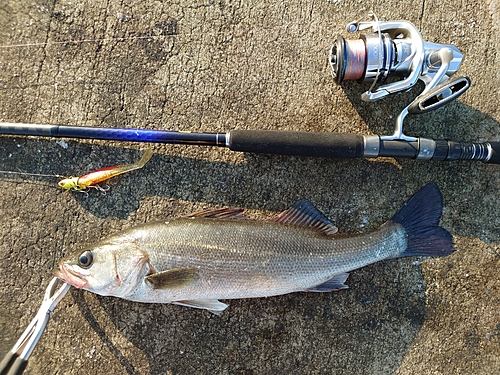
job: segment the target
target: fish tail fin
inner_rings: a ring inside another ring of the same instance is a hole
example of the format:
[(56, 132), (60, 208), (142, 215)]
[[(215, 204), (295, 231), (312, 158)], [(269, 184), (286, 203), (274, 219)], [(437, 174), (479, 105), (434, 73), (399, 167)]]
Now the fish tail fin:
[(450, 254), (454, 251), (452, 237), (450, 233), (439, 225), (443, 207), (443, 201), (441, 193), (438, 187), (434, 184), (428, 184), (422, 188), (402, 206), (400, 210), (390, 219), (391, 223), (397, 223), (403, 226), (406, 232), (408, 241), (406, 250), (398, 257), (413, 256), (442, 256)]

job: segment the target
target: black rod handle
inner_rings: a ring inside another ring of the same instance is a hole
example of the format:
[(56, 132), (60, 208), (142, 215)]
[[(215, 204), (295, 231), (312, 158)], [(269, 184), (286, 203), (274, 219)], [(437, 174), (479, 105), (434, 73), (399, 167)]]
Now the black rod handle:
[(234, 151), (287, 155), (293, 155), (336, 158), (361, 158), (364, 154), (364, 136), (346, 133), (330, 133), (287, 131), (259, 130), (233, 130), (229, 132), (229, 137), (228, 148)]

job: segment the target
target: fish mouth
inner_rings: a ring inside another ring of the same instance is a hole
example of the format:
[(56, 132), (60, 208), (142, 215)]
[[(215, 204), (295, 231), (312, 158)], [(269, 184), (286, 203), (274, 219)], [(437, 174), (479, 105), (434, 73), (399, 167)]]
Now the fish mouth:
[(55, 271), (54, 274), (55, 276), (64, 281), (79, 289), (83, 288), (87, 285), (87, 281), (74, 271), (70, 269), (68, 269), (65, 265), (61, 263)]

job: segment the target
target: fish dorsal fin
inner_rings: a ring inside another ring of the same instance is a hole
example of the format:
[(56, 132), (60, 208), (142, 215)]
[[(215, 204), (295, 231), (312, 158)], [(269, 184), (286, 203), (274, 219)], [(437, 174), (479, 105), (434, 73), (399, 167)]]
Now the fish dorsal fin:
[(334, 235), (338, 230), (334, 223), (322, 214), (312, 203), (305, 199), (302, 199), (294, 204), (292, 207), (284, 211), (274, 218), (271, 219), (271, 221), (285, 224), (314, 229), (319, 231), (327, 235)]
[(243, 208), (223, 208), (219, 209), (206, 210), (196, 213), (191, 214), (186, 217), (191, 218), (204, 218), (225, 219), (230, 219), (237, 220), (248, 219), (248, 217), (243, 214)]
[(145, 280), (150, 283), (153, 289), (174, 289), (184, 287), (189, 285), (193, 283), (198, 280), (199, 276), (196, 268), (192, 267), (187, 267), (185, 268), (180, 268), (154, 273), (145, 277)]
[(175, 301), (171, 303), (175, 304), (195, 308), (201, 309), (205, 309), (217, 315), (221, 315), (219, 314), (228, 307), (228, 305), (219, 301), (215, 299), (201, 299), (199, 300), (189, 300)]

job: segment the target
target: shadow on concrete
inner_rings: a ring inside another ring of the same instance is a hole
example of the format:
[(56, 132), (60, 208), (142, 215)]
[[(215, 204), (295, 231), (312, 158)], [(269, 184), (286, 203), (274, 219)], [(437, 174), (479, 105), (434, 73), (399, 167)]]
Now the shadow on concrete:
[[(121, 334), (148, 357), (150, 374), (168, 372), (198, 374), (216, 373), (245, 374), (269, 373), (278, 374), (300, 373), (321, 374), (328, 368), (359, 374), (395, 373), (424, 323), (426, 312), (424, 279), (419, 265), (408, 260), (395, 260), (378, 263), (352, 272), (348, 280), (349, 290), (323, 294), (293, 294), (263, 299), (230, 300), (230, 308), (218, 317), (207, 312), (171, 305), (150, 305), (134, 303), (114, 298), (96, 297), (101, 306), (88, 305), (81, 292), (73, 291), (72, 295), (89, 324), (128, 374), (139, 373), (118, 343), (111, 340), (94, 316), (93, 308), (102, 308)], [(442, 163), (405, 160), (396, 163), (361, 160), (335, 160), (248, 154), (234, 162), (223, 162), (205, 159), (157, 154), (142, 170), (118, 177), (108, 182), (111, 188), (105, 197), (92, 190), (87, 199), (83, 194), (59, 191), (55, 178), (0, 175), (14, 184), (29, 184), (30, 188), (53, 183), (53, 194), (70, 194), (89, 214), (102, 218), (112, 217), (125, 218), (138, 209), (142, 200), (148, 197), (155, 197), (225, 206), (242, 206), (252, 209), (278, 211), (305, 196), (336, 221), (342, 231), (357, 232), (375, 228), (389, 218), (414, 191), (415, 177), (423, 184), (433, 181), (443, 188), (445, 203), (444, 225), (453, 234), (466, 234), (498, 242), (499, 236), (494, 227), (476, 225), (491, 222), (488, 209), (477, 212), (477, 200), (468, 200), (466, 195), (481, 196), (481, 203), (498, 201), (498, 188), (494, 179), (490, 179), (491, 166), (475, 162)], [(3, 138), (0, 154), (2, 169), (11, 170), (23, 160), (22, 172), (69, 175), (86, 172), (108, 165), (128, 163), (140, 159), (141, 150), (68, 141), (66, 150), (51, 140)], [(415, 118), (422, 124), (410, 123), (410, 134), (468, 140), (477, 140), (473, 127), (459, 127), (457, 138), (452, 135), (456, 127), (483, 119), (493, 127), (499, 127), (496, 121), (457, 101), (451, 104), (454, 115), (448, 118), (445, 109)], [(377, 118), (376, 103), (359, 103), (353, 98), (353, 105), (366, 120)], [(392, 200), (372, 201), (373, 191), (383, 189)], [(378, 121), (367, 122), (374, 133), (387, 133)], [(157, 215), (167, 217), (171, 214), (153, 206), (151, 210)], [(39, 164), (38, 150), (44, 153), (45, 164)], [(456, 121), (456, 113), (462, 113), (460, 123)], [(184, 146), (171, 146), (177, 153)], [(425, 128), (423, 118), (433, 125)]]
[[(353, 169), (360, 178), (368, 178), (370, 168), (376, 166), (380, 176), (396, 172), (398, 168), (390, 163), (375, 163), (364, 160), (336, 160), (317, 158), (246, 154), (243, 162), (234, 163), (186, 157), (164, 155), (157, 153), (143, 169), (118, 176), (101, 185), (111, 187), (105, 195), (91, 188), (88, 195), (73, 191), (62, 191), (57, 185), (58, 177), (0, 173), (0, 179), (21, 184), (29, 184), (30, 188), (41, 186), (53, 187), (53, 193), (72, 195), (80, 205), (96, 217), (112, 217), (125, 218), (137, 209), (142, 198), (146, 196), (166, 197), (188, 201), (260, 209), (278, 210), (286, 208), (281, 203), (285, 201), (292, 203), (304, 197), (314, 199), (315, 185), (323, 186), (337, 180), (342, 174), (352, 174)], [(53, 141), (42, 139), (9, 138), (2, 139), (0, 158), (3, 170), (25, 173), (68, 176), (82, 175), (96, 169), (106, 166), (129, 163), (140, 159), (143, 151), (100, 144), (91, 145), (75, 141), (65, 141), (68, 149), (63, 149)], [(281, 185), (292, 184), (295, 189), (288, 189), (276, 201), (275, 184)], [(44, 153), (44, 159), (51, 162), (40, 165), (38, 155), (32, 153), (34, 149)], [(270, 203), (263, 208), (262, 200)], [(169, 146), (188, 148), (197, 146)], [(317, 184), (318, 174), (321, 181)]]
[[(149, 360), (150, 374), (171, 372), (176, 373), (207, 374), (212, 373), (248, 374), (324, 373), (325, 368), (342, 368), (349, 373), (370, 374), (377, 371), (388, 374), (395, 373), (407, 350), (423, 324), (425, 315), (425, 289), (421, 272), (415, 272), (416, 265), (408, 267), (404, 262), (395, 261), (379, 263), (353, 272), (347, 281), (351, 289), (343, 292), (319, 294), (293, 294), (263, 299), (252, 299), (227, 301), (231, 306), (219, 317), (208, 312), (171, 305), (150, 305), (134, 303), (114, 298), (98, 297), (102, 308), (120, 331), (134, 346), (144, 352)], [(111, 343), (111, 350), (120, 362), (128, 363), (119, 352), (114, 350)], [(89, 320), (94, 329), (101, 335), (103, 331)], [(141, 317), (131, 321), (130, 316)], [(381, 347), (372, 342), (384, 343)], [(104, 337), (107, 346), (110, 340)]]
[[(424, 114), (416, 115), (409, 114), (404, 121), (404, 133), (409, 136), (422, 137), (437, 139), (443, 138), (458, 141), (472, 141), (476, 142), (495, 141), (499, 139), (499, 133), (500, 124), (492, 117), (461, 102), (459, 98), (436, 110)], [(346, 81), (342, 85), (342, 89), (358, 114), (362, 117), (374, 134), (383, 135), (392, 135), (394, 131), (395, 121), (400, 112), (418, 96), (424, 88), (424, 84), (420, 81), (408, 91), (390, 95), (380, 100), (372, 102), (365, 102), (361, 100), (361, 93), (369, 89), (369, 85)], [(482, 132), (478, 136), (478, 131)]]
[(109, 338), (98, 322), (95, 318), (92, 312), (91, 308), (87, 303), (84, 296), (84, 292), (75, 288), (71, 288), (71, 295), (73, 299), (77, 305), (80, 311), (90, 326), (96, 333), (113, 355), (119, 362), (128, 375), (135, 375), (139, 374), (139, 373)]

